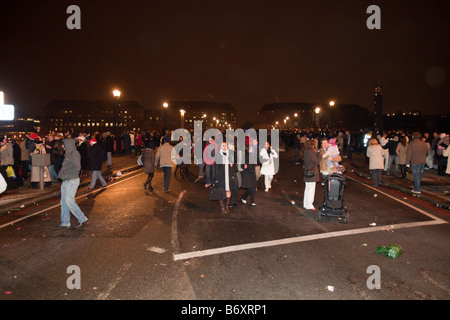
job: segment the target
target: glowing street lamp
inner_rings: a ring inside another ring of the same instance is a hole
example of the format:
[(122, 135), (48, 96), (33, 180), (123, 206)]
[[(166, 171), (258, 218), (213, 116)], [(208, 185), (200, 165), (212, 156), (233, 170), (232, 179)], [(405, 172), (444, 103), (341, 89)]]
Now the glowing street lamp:
[(184, 128), (184, 119), (185, 111), (184, 109), (180, 109), (180, 124), (181, 128)]
[(329, 102), (330, 107), (336, 106), (335, 105), (335, 100), (334, 102), (333, 100)]
[(115, 102), (114, 111), (114, 134), (117, 138), (118, 132), (118, 120), (119, 114), (120, 100), (121, 92), (118, 90), (116, 89), (112, 91), (114, 98)]

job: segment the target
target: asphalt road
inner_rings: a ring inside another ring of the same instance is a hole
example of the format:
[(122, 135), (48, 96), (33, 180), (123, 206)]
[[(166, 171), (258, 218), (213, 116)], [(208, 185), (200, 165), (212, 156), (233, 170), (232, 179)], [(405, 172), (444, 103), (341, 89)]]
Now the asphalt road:
[[(301, 166), (291, 166), (292, 153), (282, 153), (280, 171), (276, 176), (270, 192), (257, 191), (255, 208), (241, 204), (228, 214), (220, 214), (219, 203), (208, 200), (208, 190), (200, 183), (193, 183), (198, 169), (192, 165), (190, 178), (172, 178), (170, 193), (163, 193), (162, 173), (159, 169), (153, 181), (154, 191), (145, 191), (142, 186), (146, 176), (140, 171), (132, 172), (110, 183), (107, 188), (93, 191), (79, 189), (77, 202), (89, 218), (88, 224), (80, 229), (58, 230), (60, 207), (57, 197), (0, 218), (0, 300), (11, 300), (224, 300), (446, 300), (450, 298), (450, 229), (448, 212), (401, 192), (382, 187), (375, 189), (361, 178), (348, 173), (344, 201), (350, 216), (347, 224), (328, 218), (317, 221), (317, 212), (302, 209), (303, 187)], [(376, 254), (377, 246), (399, 243), (404, 253), (395, 260)], [(371, 265), (379, 268), (380, 289), (369, 289), (367, 283), (373, 272), (367, 272)], [(69, 289), (68, 284), (77, 273), (80, 289)], [(317, 184), (316, 205), (323, 201), (322, 185)], [(79, 271), (74, 273), (69, 266), (77, 266)], [(258, 182), (263, 190), (263, 177)]]

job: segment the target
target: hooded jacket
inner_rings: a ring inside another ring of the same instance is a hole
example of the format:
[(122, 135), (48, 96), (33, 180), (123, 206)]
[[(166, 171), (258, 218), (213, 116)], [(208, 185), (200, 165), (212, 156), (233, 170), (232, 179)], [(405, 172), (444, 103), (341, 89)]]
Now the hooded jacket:
[(75, 144), (75, 140), (71, 138), (63, 139), (63, 142), (66, 152), (62, 166), (62, 167), (59, 173), (59, 178), (63, 180), (63, 181), (67, 180), (71, 180), (79, 178), (79, 172), (81, 168), (81, 159), (80, 154), (77, 150)]

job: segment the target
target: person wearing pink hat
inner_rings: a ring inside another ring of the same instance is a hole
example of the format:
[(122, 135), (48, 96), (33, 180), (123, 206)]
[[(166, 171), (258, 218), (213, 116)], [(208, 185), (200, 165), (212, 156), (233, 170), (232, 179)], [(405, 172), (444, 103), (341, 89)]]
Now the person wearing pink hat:
[(102, 166), (103, 160), (103, 151), (100, 145), (98, 144), (96, 139), (92, 139), (88, 141), (90, 145), (89, 154), (90, 165), (90, 169), (92, 172), (91, 178), (91, 182), (89, 188), (91, 190), (95, 188), (96, 183), (97, 179), (101, 182), (102, 187), (106, 187), (107, 184), (101, 173)]

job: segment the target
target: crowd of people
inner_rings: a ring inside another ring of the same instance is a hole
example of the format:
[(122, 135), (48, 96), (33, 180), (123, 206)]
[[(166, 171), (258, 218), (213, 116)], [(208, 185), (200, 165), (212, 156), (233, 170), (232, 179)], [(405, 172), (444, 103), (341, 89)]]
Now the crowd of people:
[[(74, 198), (81, 179), (91, 173), (91, 182), (88, 189), (94, 189), (98, 180), (103, 188), (107, 184), (101, 172), (104, 161), (109, 168), (113, 162), (112, 154), (119, 152), (140, 155), (139, 162), (147, 176), (143, 185), (144, 189), (153, 190), (152, 181), (157, 167), (162, 168), (164, 192), (170, 192), (170, 183), (174, 165), (174, 176), (179, 170), (181, 177), (188, 176), (191, 160), (197, 147), (202, 149), (203, 163), (193, 161), (198, 168), (197, 182), (204, 178), (204, 186), (208, 191), (210, 200), (219, 202), (221, 212), (226, 213), (240, 203), (256, 206), (256, 193), (260, 177), (264, 175), (264, 191), (269, 193), (276, 170), (274, 163), (279, 160), (279, 150), (294, 150), (294, 167), (303, 161), (304, 184), (303, 207), (308, 210), (317, 210), (313, 204), (317, 182), (334, 172), (343, 172), (343, 166), (339, 164), (343, 158), (352, 159), (353, 153), (364, 154), (372, 175), (372, 185), (376, 187), (382, 184), (382, 170), (388, 175), (393, 175), (405, 180), (409, 165), (414, 178), (414, 188), (412, 192), (417, 194), (421, 193), (420, 184), (423, 171), (428, 168), (436, 168), (439, 175), (450, 174), (447, 164), (450, 151), (449, 135), (445, 133), (393, 132), (382, 132), (338, 130), (304, 129), (306, 130), (282, 130), (279, 134), (281, 147), (278, 151), (272, 148), (270, 138), (264, 146), (260, 146), (257, 139), (247, 138), (245, 145), (245, 163), (237, 163), (237, 152), (231, 152), (230, 147), (225, 141), (219, 146), (213, 137), (203, 142), (201, 146), (191, 145), (191, 156), (188, 163), (183, 162), (176, 164), (176, 160), (182, 158), (182, 153), (174, 156), (171, 133), (145, 130), (139, 133), (127, 132), (117, 138), (108, 132), (90, 134), (69, 132), (56, 134), (52, 133), (42, 137), (37, 133), (30, 133), (18, 141), (4, 137), (0, 142), (1, 165), (0, 170), (6, 189), (14, 190), (24, 185), (23, 182), (30, 177), (31, 187), (37, 188), (41, 178), (39, 168), (32, 165), (32, 159), (34, 154), (50, 154), (50, 165), (44, 167), (44, 182), (46, 186), (56, 183), (61, 183), (62, 227), (68, 227), (71, 211), (82, 225), (87, 219), (76, 204)], [(222, 159), (221, 163), (216, 163), (216, 154)], [(245, 189), (244, 193), (239, 198), (239, 189)], [(249, 161), (252, 157), (258, 161), (256, 163)]]

